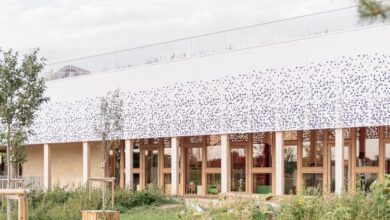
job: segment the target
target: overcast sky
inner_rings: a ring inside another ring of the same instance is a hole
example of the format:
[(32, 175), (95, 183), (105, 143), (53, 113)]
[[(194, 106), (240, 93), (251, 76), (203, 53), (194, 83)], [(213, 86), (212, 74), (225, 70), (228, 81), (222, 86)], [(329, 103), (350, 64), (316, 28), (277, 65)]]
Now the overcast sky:
[(129, 48), (164, 41), (260, 23), (354, 5), (355, 0), (272, 0), (268, 1), (262, 0), (0, 0), (0, 47), (4, 49), (13, 48), (23, 53), (35, 47), (41, 47), (41, 54), (48, 59), (48, 63)]

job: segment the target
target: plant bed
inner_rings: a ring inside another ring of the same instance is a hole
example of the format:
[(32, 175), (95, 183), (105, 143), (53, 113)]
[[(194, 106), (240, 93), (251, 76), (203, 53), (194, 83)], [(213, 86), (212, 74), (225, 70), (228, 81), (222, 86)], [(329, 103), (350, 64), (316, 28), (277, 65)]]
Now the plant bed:
[(118, 220), (120, 219), (120, 215), (119, 211), (109, 210), (83, 210), (85, 211), (81, 211), (82, 215), (82, 220)]

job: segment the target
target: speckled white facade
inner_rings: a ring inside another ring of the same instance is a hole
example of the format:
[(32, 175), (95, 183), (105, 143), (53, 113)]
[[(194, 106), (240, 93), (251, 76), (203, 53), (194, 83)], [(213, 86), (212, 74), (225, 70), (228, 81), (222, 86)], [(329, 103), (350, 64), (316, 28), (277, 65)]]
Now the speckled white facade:
[(384, 43), (390, 34), (389, 25), (384, 25), (379, 27), (358, 30), (270, 46), (175, 62), (149, 66), (123, 71), (50, 82), (48, 91), (51, 101), (42, 107), (34, 126), (35, 134), (29, 138), (29, 143), (53, 143), (98, 140), (94, 132), (99, 104), (98, 97), (107, 92), (118, 87), (123, 91), (122, 95), (125, 102), (125, 126), (123, 139), (184, 136), (195, 135), (312, 129), (386, 125), (390, 124), (390, 45)]
[[(185, 83), (178, 83), (174, 85), (135, 92), (125, 92), (121, 95), (125, 101), (125, 124), (124, 139), (214, 134), (311, 129), (381, 125), (390, 123), (390, 56), (382, 54), (364, 54), (353, 57), (344, 57), (334, 60), (289, 68), (258, 70), (235, 76), (229, 76), (209, 81), (192, 81)], [(35, 126), (36, 135), (31, 137), (30, 141), (34, 143), (70, 142), (84, 140), (97, 140), (94, 131), (99, 104), (98, 99), (87, 98), (77, 101), (51, 102), (43, 107)]]

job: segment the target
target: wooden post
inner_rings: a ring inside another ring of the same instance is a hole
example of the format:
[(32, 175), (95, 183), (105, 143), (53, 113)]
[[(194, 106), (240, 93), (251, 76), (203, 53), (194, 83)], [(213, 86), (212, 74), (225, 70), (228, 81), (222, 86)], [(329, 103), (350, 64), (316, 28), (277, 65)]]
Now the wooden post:
[(122, 141), (121, 140), (120, 149), (120, 173), (119, 178), (120, 178), (119, 180), (120, 184), (119, 184), (121, 189), (124, 189), (125, 187), (125, 157), (124, 148), (125, 148)]
[(298, 135), (297, 140), (298, 138), (297, 147), (297, 180), (296, 184), (297, 184), (296, 188), (296, 192), (298, 193), (301, 192), (301, 191), (303, 187), (302, 178), (303, 180), (302, 166), (303, 162), (302, 161), (303, 154), (302, 150), (303, 135), (303, 131), (298, 131), (297, 133)]
[(171, 167), (171, 195), (173, 196), (177, 196), (179, 193), (179, 142), (178, 138), (174, 137), (171, 139), (172, 155), (171, 160), (172, 158)]
[(343, 192), (344, 188), (344, 144), (343, 129), (341, 128), (337, 128), (339, 129), (335, 129), (335, 193), (339, 195)]
[[(106, 178), (90, 178), (89, 181), (89, 186), (90, 184), (89, 191), (89, 200), (90, 202), (92, 198), (91, 193), (92, 195), (92, 183), (95, 182), (99, 182), (102, 184), (103, 190), (102, 188), (103, 204), (104, 204), (107, 185), (108, 184), (106, 183), (111, 184), (111, 199), (112, 199), (111, 203), (112, 209), (114, 209), (115, 189), (115, 177), (110, 177)], [(104, 210), (104, 205), (103, 208)]]
[(84, 210), (86, 211), (81, 211), (82, 215), (82, 220), (103, 220), (101, 219), (108, 220), (118, 220), (120, 219), (120, 215), (119, 211), (114, 211), (108, 210), (104, 211), (100, 210)]
[(0, 189), (0, 195), (3, 196), (3, 195), (6, 196), (7, 199), (17, 200), (18, 202), (18, 220), (27, 220), (28, 218), (28, 209), (27, 190), (25, 189)]
[(162, 138), (161, 137), (160, 142), (161, 142), (159, 147), (158, 148), (158, 186), (163, 192), (164, 190), (164, 174), (163, 170), (164, 166), (164, 147), (165, 147), (164, 143), (164, 139)]
[(379, 173), (378, 178), (381, 183), (383, 183), (385, 179), (385, 159), (386, 155), (384, 137), (384, 127), (382, 126), (378, 128), (379, 132)]
[(246, 192), (251, 193), (253, 193), (253, 134), (248, 134), (248, 138), (249, 138), (247, 146), (245, 152), (246, 150), (246, 180), (247, 184), (246, 185)]
[(356, 131), (357, 129), (355, 128), (351, 128), (351, 143), (350, 147), (351, 151), (351, 179), (350, 188), (350, 192), (355, 192), (356, 188), (357, 179), (356, 178), (356, 160), (357, 156), (356, 147), (356, 136), (357, 132)]
[(202, 153), (201, 158), (202, 156), (202, 162), (201, 167), (202, 167), (201, 172), (202, 180), (201, 178), (202, 191), (202, 195), (205, 196), (207, 195), (207, 176), (206, 172), (207, 160), (207, 140), (206, 136), (203, 136), (202, 138), (203, 142), (202, 149)]
[(181, 146), (179, 143), (180, 153), (180, 183), (181, 183), (179, 191), (181, 196), (185, 195), (186, 185), (186, 175), (187, 165), (186, 161), (187, 157), (187, 149), (184, 142), (184, 138), (180, 140), (179, 139), (177, 140), (182, 141), (183, 144)]

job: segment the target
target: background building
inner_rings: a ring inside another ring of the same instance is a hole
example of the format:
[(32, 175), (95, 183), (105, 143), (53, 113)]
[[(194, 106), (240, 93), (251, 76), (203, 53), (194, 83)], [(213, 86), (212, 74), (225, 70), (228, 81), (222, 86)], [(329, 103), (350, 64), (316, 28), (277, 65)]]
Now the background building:
[[(23, 166), (22, 175), (28, 179), (42, 179), (42, 185), (47, 188), (57, 181), (61, 184), (83, 184), (91, 177), (103, 176), (104, 171), (116, 177), (118, 185), (142, 189), (154, 184), (172, 195), (210, 195), (229, 192), (267, 193), (284, 194), (295, 193), (305, 187), (315, 187), (324, 191), (339, 192), (345, 189), (354, 189), (358, 182), (367, 183), (384, 178), (390, 157), (390, 136), (388, 126), (390, 122), (390, 46), (387, 42), (390, 30), (388, 21), (365, 22), (358, 19), (355, 7), (306, 16), (153, 45), (49, 65), (46, 71), (48, 89), (46, 94), (51, 100), (41, 110), (34, 126), (36, 134), (29, 138), (27, 161)], [(94, 131), (99, 107), (99, 97), (120, 87), (125, 104), (125, 120), (121, 147), (110, 154), (110, 162), (102, 170), (97, 146), (99, 138)]]

